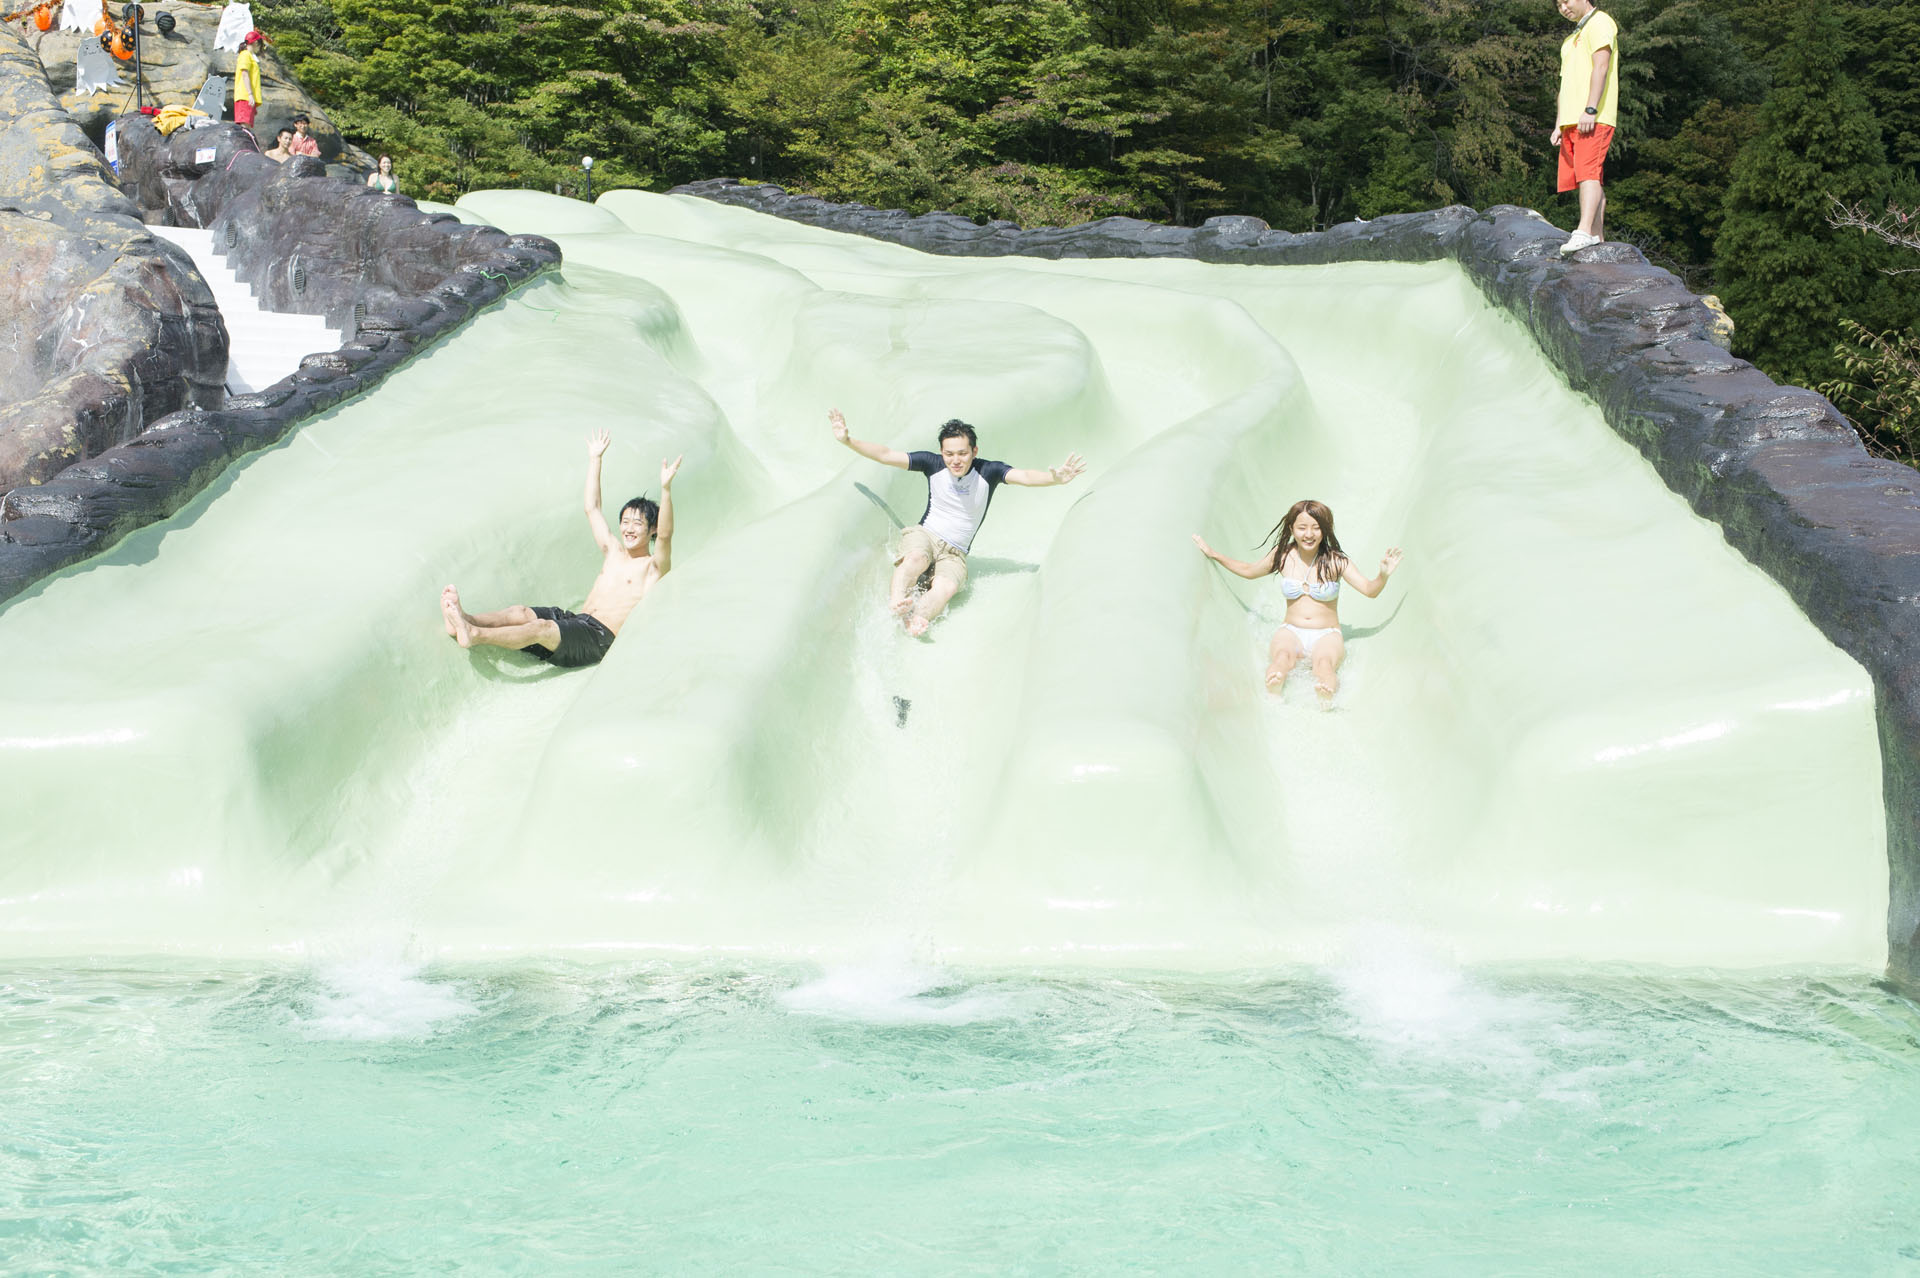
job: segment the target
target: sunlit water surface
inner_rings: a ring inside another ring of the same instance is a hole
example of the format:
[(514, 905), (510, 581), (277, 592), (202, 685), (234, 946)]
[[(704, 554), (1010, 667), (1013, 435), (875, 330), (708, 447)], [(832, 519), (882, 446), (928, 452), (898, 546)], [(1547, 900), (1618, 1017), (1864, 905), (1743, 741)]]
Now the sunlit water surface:
[(1920, 1014), (1864, 977), (1689, 977), (1624, 969), (1458, 972), (1383, 939), (1365, 965), (1226, 978), (953, 973), (891, 960), (838, 969), (680, 965), (429, 968), (374, 962), (237, 972), (12, 966), (0, 980), (0, 1271), (69, 1273), (782, 1272), (1884, 1273), (1920, 1264)]

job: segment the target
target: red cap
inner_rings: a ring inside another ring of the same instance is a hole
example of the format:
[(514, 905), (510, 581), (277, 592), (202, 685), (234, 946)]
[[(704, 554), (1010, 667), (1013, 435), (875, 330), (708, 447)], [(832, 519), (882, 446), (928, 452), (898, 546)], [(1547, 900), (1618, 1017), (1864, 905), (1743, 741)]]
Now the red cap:
[(265, 42), (265, 37), (263, 33), (256, 29), (248, 32), (243, 38), (243, 44), (247, 44), (257, 42)]

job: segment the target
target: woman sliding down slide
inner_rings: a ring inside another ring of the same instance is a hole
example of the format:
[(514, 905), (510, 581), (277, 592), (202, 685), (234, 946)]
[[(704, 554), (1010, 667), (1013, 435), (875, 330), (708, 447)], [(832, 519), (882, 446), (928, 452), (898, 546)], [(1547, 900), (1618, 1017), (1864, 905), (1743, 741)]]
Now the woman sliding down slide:
[(1337, 601), (1342, 579), (1368, 598), (1378, 597), (1400, 560), (1402, 551), (1392, 547), (1383, 556), (1376, 579), (1361, 576), (1338, 545), (1330, 509), (1319, 501), (1303, 500), (1294, 504), (1270, 535), (1272, 549), (1258, 561), (1249, 564), (1218, 554), (1197, 534), (1192, 538), (1203, 554), (1237, 575), (1251, 580), (1276, 572), (1288, 603), (1284, 624), (1272, 637), (1266, 684), (1277, 693), (1295, 666), (1304, 656), (1314, 672), (1316, 691), (1323, 704), (1330, 703), (1338, 687), (1338, 669), (1346, 653), (1338, 621)]

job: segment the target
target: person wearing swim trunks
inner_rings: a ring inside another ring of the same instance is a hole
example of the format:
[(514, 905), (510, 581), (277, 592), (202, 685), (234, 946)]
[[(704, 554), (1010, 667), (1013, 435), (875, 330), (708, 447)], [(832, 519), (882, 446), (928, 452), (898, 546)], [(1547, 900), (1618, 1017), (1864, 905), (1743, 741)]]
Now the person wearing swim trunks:
[(928, 503), (919, 523), (903, 530), (890, 587), (890, 609), (902, 619), (909, 635), (922, 636), (968, 580), (966, 556), (999, 484), (1031, 487), (1070, 484), (1085, 468), (1078, 453), (1070, 453), (1063, 465), (1043, 470), (1022, 469), (979, 458), (975, 428), (957, 419), (947, 421), (938, 432), (939, 452), (906, 452), (851, 437), (842, 414), (836, 408), (828, 413), (835, 439), (868, 459), (928, 476)]
[(1192, 538), (1204, 555), (1239, 576), (1250, 580), (1277, 573), (1287, 605), (1284, 623), (1271, 639), (1265, 683), (1278, 693), (1295, 666), (1304, 658), (1315, 675), (1315, 690), (1323, 705), (1330, 703), (1338, 688), (1338, 670), (1346, 654), (1337, 614), (1339, 589), (1343, 580), (1368, 598), (1378, 597), (1401, 560), (1400, 548), (1391, 548), (1383, 555), (1376, 578), (1362, 576), (1338, 545), (1330, 509), (1318, 501), (1304, 500), (1295, 503), (1269, 536), (1273, 546), (1265, 556), (1250, 564), (1216, 553), (1198, 533)]
[(661, 500), (633, 499), (621, 509), (618, 536), (610, 530), (601, 509), (601, 461), (610, 443), (610, 433), (603, 430), (590, 437), (584, 510), (604, 564), (580, 610), (519, 605), (491, 613), (466, 614), (454, 585), (444, 588), (441, 604), (447, 632), (464, 648), (481, 645), (524, 650), (558, 667), (589, 666), (602, 661), (629, 615), (656, 583), (670, 571), (673, 515), (670, 487), (683, 458), (661, 463)]
[(1579, 190), (1580, 222), (1559, 251), (1564, 255), (1604, 242), (1605, 201), (1602, 167), (1617, 123), (1619, 70), (1617, 23), (1588, 0), (1555, 0), (1561, 15), (1577, 25), (1562, 45), (1556, 124), (1550, 136), (1559, 151), (1559, 191)]

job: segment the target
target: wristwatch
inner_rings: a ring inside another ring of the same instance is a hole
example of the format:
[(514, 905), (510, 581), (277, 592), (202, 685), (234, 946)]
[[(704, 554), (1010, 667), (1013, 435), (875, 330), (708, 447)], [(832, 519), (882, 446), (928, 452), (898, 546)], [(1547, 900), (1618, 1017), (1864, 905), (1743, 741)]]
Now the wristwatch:
[(1597, 108), (1593, 107), (1584, 108), (1584, 113), (1590, 115), (1597, 115)]

